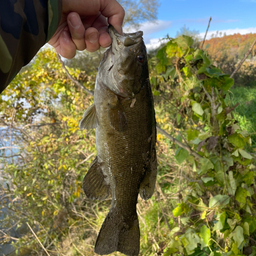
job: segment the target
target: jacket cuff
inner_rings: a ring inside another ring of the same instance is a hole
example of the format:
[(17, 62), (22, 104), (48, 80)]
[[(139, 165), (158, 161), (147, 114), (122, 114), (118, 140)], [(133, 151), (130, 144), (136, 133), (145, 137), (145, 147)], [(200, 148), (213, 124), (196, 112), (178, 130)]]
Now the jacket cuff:
[(46, 41), (48, 42), (54, 34), (55, 33), (57, 28), (60, 21), (61, 16), (62, 12), (62, 0), (48, 0), (48, 31)]

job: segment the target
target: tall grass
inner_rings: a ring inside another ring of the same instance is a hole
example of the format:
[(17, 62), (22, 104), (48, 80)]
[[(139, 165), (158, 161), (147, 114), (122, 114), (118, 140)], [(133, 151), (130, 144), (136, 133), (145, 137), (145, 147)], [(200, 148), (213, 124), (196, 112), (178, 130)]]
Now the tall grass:
[(230, 93), (226, 100), (228, 101), (230, 105), (236, 105), (238, 102), (239, 104), (235, 109), (233, 112), (235, 119), (238, 120), (240, 125), (242, 129), (247, 130), (251, 137), (252, 141), (252, 146), (256, 151), (256, 87), (249, 88), (247, 87), (236, 87), (238, 88), (233, 88)]

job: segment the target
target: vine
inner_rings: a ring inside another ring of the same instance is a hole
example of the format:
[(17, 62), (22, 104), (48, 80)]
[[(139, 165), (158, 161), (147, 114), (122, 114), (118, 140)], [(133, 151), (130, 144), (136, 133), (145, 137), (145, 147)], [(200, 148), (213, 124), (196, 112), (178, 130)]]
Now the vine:
[(230, 76), (223, 73), (218, 67), (214, 66), (204, 50), (193, 48), (193, 38), (186, 36), (182, 36), (175, 39), (171, 39), (156, 55), (158, 62), (155, 68), (156, 72), (152, 74), (151, 81), (155, 88), (154, 94), (161, 97), (168, 98), (169, 109), (167, 110), (172, 127), (168, 126), (167, 130), (173, 135), (168, 134), (160, 128), (157, 130), (171, 139), (175, 148), (175, 158), (180, 167), (185, 165), (191, 167), (184, 182), (188, 182), (188, 187), (180, 193), (180, 198), (172, 212), (174, 217), (180, 219), (180, 224), (172, 228), (169, 242), (164, 251), (164, 255), (208, 255), (212, 256), (225, 255), (256, 255), (256, 225), (255, 168), (250, 150), (250, 138), (246, 131), (241, 129), (238, 122), (234, 118), (232, 112), (238, 104), (231, 106), (227, 105), (225, 99), (235, 81)]

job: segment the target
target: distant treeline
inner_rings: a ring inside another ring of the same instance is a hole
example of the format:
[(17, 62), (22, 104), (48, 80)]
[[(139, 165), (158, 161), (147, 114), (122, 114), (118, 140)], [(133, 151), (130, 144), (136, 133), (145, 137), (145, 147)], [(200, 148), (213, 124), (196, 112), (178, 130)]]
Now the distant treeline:
[[(256, 34), (252, 34), (252, 33), (244, 35), (239, 34), (229, 35), (223, 35), (219, 33), (216, 33), (215, 36), (210, 39), (205, 41), (205, 46), (208, 53), (210, 57), (219, 68), (224, 72), (228, 74), (232, 74), (240, 60), (243, 58), (249, 49), (256, 37)], [(255, 57), (256, 51), (256, 45), (254, 45), (252, 51), (238, 72), (234, 75), (235, 86), (256, 87), (256, 61)]]
[[(207, 51), (210, 56), (213, 56), (216, 61), (220, 61), (225, 57), (232, 58), (237, 60), (243, 58), (245, 54), (248, 50), (255, 39), (256, 35), (254, 32), (254, 34), (250, 33), (251, 34), (242, 35), (238, 33), (233, 35), (226, 35), (222, 36), (221, 31), (214, 36), (214, 37), (210, 39), (205, 41), (205, 45), (209, 44), (209, 49), (208, 47)], [(256, 47), (255, 45), (252, 51), (252, 53), (247, 57), (251, 58), (255, 56), (256, 51)]]

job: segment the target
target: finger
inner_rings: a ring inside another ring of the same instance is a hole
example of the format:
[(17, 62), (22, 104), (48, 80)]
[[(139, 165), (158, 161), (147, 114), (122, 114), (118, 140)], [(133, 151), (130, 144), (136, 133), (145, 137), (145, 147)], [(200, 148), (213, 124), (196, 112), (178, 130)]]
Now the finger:
[(115, 0), (110, 0), (108, 1), (101, 1), (102, 4), (101, 9), (102, 7), (101, 12), (105, 17), (108, 17), (108, 22), (115, 28), (118, 33), (122, 34), (122, 26), (125, 13), (125, 12), (122, 6)]
[(99, 44), (99, 33), (97, 29), (92, 27), (91, 27), (86, 30), (85, 35), (86, 50), (90, 52), (93, 52), (99, 49), (100, 45)]
[(63, 57), (70, 59), (74, 57), (76, 53), (76, 46), (72, 40), (70, 34), (66, 31), (64, 30), (61, 34), (59, 40), (59, 45), (56, 49), (59, 54)]
[(77, 50), (84, 50), (86, 47), (84, 39), (85, 33), (85, 29), (82, 22), (80, 17), (77, 13), (73, 12), (69, 14), (67, 18), (69, 30), (71, 35), (72, 41), (73, 41), (75, 45)]
[(101, 47), (105, 48), (109, 46), (110, 46), (110, 45), (112, 41), (110, 35), (109, 36), (108, 32), (104, 31), (100, 32), (99, 33), (99, 43)]
[(105, 48), (109, 46), (111, 43), (111, 38), (108, 32), (108, 23), (106, 17), (100, 14), (93, 22), (91, 26), (92, 27), (96, 28), (99, 32), (99, 42), (100, 46)]

